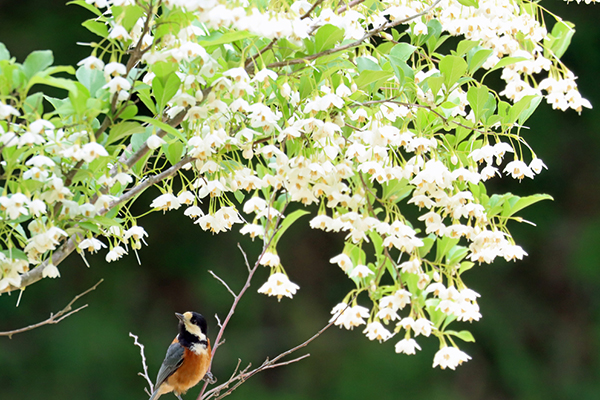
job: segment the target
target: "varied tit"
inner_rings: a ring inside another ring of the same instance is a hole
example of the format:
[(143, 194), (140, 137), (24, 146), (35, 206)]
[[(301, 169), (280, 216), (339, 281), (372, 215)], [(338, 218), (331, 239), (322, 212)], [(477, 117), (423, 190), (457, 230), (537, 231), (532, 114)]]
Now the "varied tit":
[(179, 320), (179, 333), (168, 348), (167, 353), (158, 373), (155, 387), (150, 400), (155, 400), (165, 393), (173, 392), (181, 400), (181, 395), (197, 384), (204, 378), (212, 382), (214, 378), (207, 372), (210, 366), (211, 356), (211, 349), (210, 342), (207, 336), (207, 322), (201, 314), (194, 312), (186, 312), (182, 314), (175, 314)]

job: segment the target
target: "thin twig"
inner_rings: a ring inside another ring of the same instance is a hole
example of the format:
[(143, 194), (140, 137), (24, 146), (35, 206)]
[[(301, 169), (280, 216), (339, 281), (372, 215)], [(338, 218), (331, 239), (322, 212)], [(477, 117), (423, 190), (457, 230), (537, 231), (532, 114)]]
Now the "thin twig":
[(224, 280), (217, 276), (213, 271), (209, 270), (208, 272), (216, 279), (222, 284), (224, 285), (229, 292), (234, 298), (237, 296), (231, 289)]
[(321, 4), (324, 0), (317, 0), (312, 6), (305, 14), (300, 17), (301, 20), (308, 18), (312, 12), (316, 9), (317, 6)]
[(365, 1), (366, 0), (354, 0), (350, 2), (347, 5), (345, 4), (339, 7), (336, 12), (338, 15), (359, 4)]
[(318, 53), (303, 57), (289, 60), (272, 63), (266, 66), (269, 69), (305, 63), (312, 60), (331, 54), (347, 50), (361, 45), (364, 41), (381, 32), (396, 26), (400, 24), (408, 22), (419, 17), (427, 14), (440, 3), (441, 0), (437, 0), (429, 7), (421, 12), (401, 20), (383, 23), (382, 25), (368, 32), (361, 38), (348, 44), (323, 51)]
[(77, 295), (61, 310), (54, 314), (51, 313), (49, 318), (47, 320), (22, 328), (14, 330), (4, 332), (0, 332), (0, 336), (8, 336), (11, 340), (13, 335), (24, 332), (49, 324), (55, 324), (60, 322), (64, 319), (81, 310), (87, 307), (87, 304), (80, 307), (74, 310), (72, 309), (72, 305), (81, 297), (96, 289), (101, 282), (102, 284), (103, 278), (93, 286), (87, 290)]
[(134, 344), (140, 348), (140, 352), (142, 360), (143, 372), (139, 372), (138, 375), (144, 377), (147, 382), (150, 389), (149, 393), (145, 388), (146, 393), (150, 396), (154, 389), (154, 386), (148, 374), (148, 369), (145, 355), (144, 350), (144, 345), (138, 341), (138, 337), (130, 332), (129, 335), (130, 337), (134, 338)]
[[(279, 360), (287, 356), (308, 345), (328, 329), (336, 322), (337, 318), (335, 318), (311, 337), (300, 344), (280, 354), (272, 359), (267, 358), (260, 366), (248, 372), (242, 371), (236, 375), (232, 376), (228, 381), (208, 391), (202, 399), (206, 400), (214, 396), (216, 400), (224, 398), (230, 394), (249, 378), (264, 370), (286, 365), (299, 361), (310, 356), (310, 354), (306, 354), (294, 359), (278, 363)], [(220, 392), (225, 389), (228, 389), (224, 394), (220, 395)], [(235, 382), (235, 383), (230, 389), (229, 386)], [(342, 313), (337, 316), (339, 317)]]

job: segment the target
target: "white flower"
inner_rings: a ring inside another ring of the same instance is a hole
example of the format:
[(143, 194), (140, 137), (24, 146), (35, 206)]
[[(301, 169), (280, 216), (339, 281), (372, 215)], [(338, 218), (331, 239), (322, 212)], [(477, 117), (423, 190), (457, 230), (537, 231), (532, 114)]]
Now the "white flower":
[(45, 279), (46, 277), (55, 278), (60, 277), (60, 273), (57, 267), (50, 262), (44, 268), (42, 272), (42, 275)]
[(369, 340), (387, 341), (390, 337), (394, 336), (379, 322), (375, 321), (368, 324), (364, 331), (363, 331), (366, 335)]
[(416, 350), (421, 350), (420, 346), (418, 344), (414, 339), (410, 338), (406, 339), (406, 338), (396, 343), (395, 348), (396, 353), (403, 353), (408, 355), (412, 355), (416, 354)]
[(412, 295), (410, 292), (404, 289), (398, 289), (394, 294), (394, 298), (395, 303), (399, 309), (403, 309), (407, 304), (410, 304), (410, 299)]
[(165, 193), (154, 199), (150, 206), (152, 208), (156, 208), (164, 211), (174, 209), (178, 209), (181, 204), (177, 197), (170, 193)]
[(155, 134), (152, 134), (147, 140), (147, 145), (150, 149), (154, 150), (158, 148), (162, 145), (166, 143), (166, 141), (160, 137)]
[(439, 365), (441, 369), (449, 368), (453, 370), (459, 365), (472, 358), (457, 348), (455, 347), (444, 347), (435, 354), (433, 364), (433, 368)]
[(264, 235), (264, 228), (262, 225), (252, 224), (246, 224), (245, 226), (240, 229), (240, 233), (243, 234), (249, 234), (249, 236), (253, 239), (258, 236), (259, 237), (263, 237)]
[(292, 298), (293, 296), (299, 288), (299, 286), (291, 282), (288, 277), (284, 274), (278, 272), (271, 275), (268, 279), (266, 283), (261, 286), (258, 290), (259, 293), (263, 293), (272, 296), (277, 296), (278, 300), (279, 300), (284, 296)]
[(105, 258), (107, 262), (110, 262), (115, 261), (119, 259), (125, 254), (127, 254), (126, 250), (123, 247), (119, 246), (115, 246), (113, 249), (108, 252)]
[(104, 62), (96, 57), (94, 56), (88, 56), (77, 63), (78, 67), (82, 65), (87, 68), (92, 69), (102, 70), (104, 67)]
[(279, 266), (280, 264), (280, 260), (279, 256), (275, 253), (271, 251), (266, 251), (263, 255), (260, 260), (260, 264), (265, 266), (274, 267)]
[(426, 337), (430, 336), (432, 329), (433, 323), (425, 318), (418, 318), (414, 323), (412, 327), (415, 333), (415, 336), (419, 336), (417, 335), (421, 334)]
[(348, 275), (352, 278), (358, 277), (359, 278), (365, 278), (370, 275), (374, 275), (374, 272), (369, 269), (366, 265), (357, 265), (352, 271), (350, 275)]
[(126, 74), (126, 66), (120, 63), (116, 62), (109, 62), (104, 68), (104, 72), (105, 76), (108, 80), (111, 75), (112, 77), (121, 75), (121, 76)]
[(189, 207), (184, 211), (184, 215), (188, 216), (193, 219), (199, 217), (204, 216), (204, 213), (201, 208), (195, 205)]
[(350, 330), (359, 325), (365, 324), (364, 318), (367, 318), (369, 315), (369, 310), (364, 307), (356, 305), (357, 306), (350, 307), (345, 303), (340, 303), (335, 306), (331, 312), (333, 315), (329, 322), (334, 322), (334, 325), (340, 326)]
[(342, 253), (330, 259), (329, 262), (333, 264), (337, 264), (344, 272), (346, 272), (350, 269), (353, 268), (353, 264), (348, 255)]
[(529, 168), (534, 172), (537, 174), (541, 173), (543, 168), (546, 168), (547, 170), (547, 167), (542, 160), (538, 158), (534, 158), (530, 163)]
[(132, 238), (136, 241), (141, 240), (148, 235), (144, 228), (136, 225), (137, 226), (133, 226), (124, 232), (123, 236), (124, 240), (129, 240), (127, 239)]
[(108, 83), (103, 86), (103, 88), (108, 88), (110, 93), (113, 94), (119, 92), (123, 90), (127, 91), (131, 88), (131, 84), (127, 79), (120, 76), (115, 76), (117, 77), (112, 78)]
[(504, 170), (505, 173), (510, 173), (513, 178), (521, 180), (525, 177), (533, 178), (534, 175), (531, 169), (523, 161), (517, 160), (509, 162), (506, 166)]
[(80, 154), (82, 160), (89, 163), (101, 156), (108, 156), (108, 152), (106, 150), (101, 144), (95, 142), (91, 142), (82, 146)]
[(106, 248), (106, 245), (99, 240), (94, 238), (89, 238), (80, 242), (79, 246), (78, 246), (80, 249), (87, 250), (91, 253), (94, 253), (102, 248)]

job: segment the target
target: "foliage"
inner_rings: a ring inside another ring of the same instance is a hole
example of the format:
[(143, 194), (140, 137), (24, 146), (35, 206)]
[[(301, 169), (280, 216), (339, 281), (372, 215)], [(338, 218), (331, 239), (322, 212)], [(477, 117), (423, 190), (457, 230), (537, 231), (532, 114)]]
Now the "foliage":
[[(463, 283), (462, 274), (481, 263), (491, 263), (495, 258), (520, 259), (526, 254), (514, 241), (507, 225), (521, 209), (550, 196), (540, 194), (522, 197), (510, 193), (488, 194), (486, 182), (502, 174), (518, 179), (532, 178), (546, 167), (521, 136), (521, 129), (544, 97), (556, 109), (591, 107), (576, 89), (574, 75), (558, 60), (572, 40), (573, 24), (557, 19), (549, 34), (544, 20), (549, 16), (540, 4), (523, 1), (355, 1), (340, 5), (338, 1), (284, 2), (81, 0), (71, 2), (87, 8), (95, 16), (82, 25), (100, 37), (89, 56), (75, 67), (54, 66), (51, 51), (34, 51), (21, 65), (0, 47), (0, 131), (3, 189), (0, 199), (2, 243), (0, 292), (21, 289), (45, 277), (58, 277), (60, 262), (75, 249), (82, 255), (109, 246), (106, 261), (115, 261), (129, 251), (139, 249), (146, 233), (128, 207), (147, 188), (155, 184), (164, 192), (151, 203), (152, 210), (165, 212), (185, 206), (185, 214), (203, 229), (219, 234), (243, 223), (242, 233), (265, 239), (268, 246), (260, 261), (273, 275), (258, 291), (280, 298), (293, 296), (299, 288), (288, 278), (277, 254), (277, 244), (284, 231), (308, 212), (293, 210), (277, 225), (289, 202), (319, 207), (309, 224), (316, 229), (347, 232), (346, 246), (331, 262), (340, 266), (356, 286), (332, 312), (335, 323), (348, 329), (365, 324), (368, 339), (387, 340), (393, 332), (404, 332), (395, 351), (413, 355), (419, 346), (413, 337), (435, 335), (441, 344), (433, 365), (452, 369), (470, 358), (456, 346), (454, 339), (475, 340), (467, 330), (450, 329), (456, 322), (479, 320), (478, 294)], [(485, 78), (500, 70), (503, 86), (495, 89)], [(36, 91), (42, 85), (62, 89), (63, 98)], [(357, 304), (367, 296), (373, 304), (368, 308)]]

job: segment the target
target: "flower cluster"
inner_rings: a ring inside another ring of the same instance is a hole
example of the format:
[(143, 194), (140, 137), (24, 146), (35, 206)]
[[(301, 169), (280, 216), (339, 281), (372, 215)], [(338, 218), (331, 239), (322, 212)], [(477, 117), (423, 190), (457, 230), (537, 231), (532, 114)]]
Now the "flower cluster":
[[(500, 258), (518, 260), (527, 254), (512, 238), (508, 224), (521, 209), (550, 196), (540, 195), (487, 194), (486, 183), (492, 179), (532, 179), (546, 167), (519, 133), (521, 128), (543, 97), (558, 110), (592, 107), (577, 91), (575, 76), (559, 61), (572, 34), (572, 24), (559, 20), (548, 33), (540, 5), (520, 0), (479, 0), (477, 8), (455, 0), (389, 0), (374, 3), (325, 1), (315, 5), (305, 1), (270, 2), (167, 0), (158, 3), (144, 0), (85, 0), (97, 14), (87, 26), (103, 38), (79, 64), (73, 81), (52, 75), (70, 70), (51, 66), (51, 54), (37, 53), (39, 69), (0, 59), (0, 71), (19, 71), (22, 83), (0, 78), (1, 92), (15, 94), (0, 98), (0, 134), (6, 187), (0, 198), (0, 230), (7, 248), (0, 251), (0, 292), (22, 287), (22, 276), (59, 277), (52, 255), (74, 249), (82, 254), (107, 250), (107, 263), (141, 247), (147, 234), (126, 206), (151, 184), (161, 190), (149, 207), (163, 213), (180, 209), (202, 229), (216, 234), (241, 227), (240, 232), (263, 241), (265, 249), (258, 262), (270, 270), (269, 278), (257, 291), (271, 296), (292, 298), (300, 288), (289, 279), (277, 251), (278, 240), (288, 227), (307, 212), (303, 206), (315, 205), (319, 211), (310, 221), (311, 228), (346, 234), (346, 245), (331, 259), (356, 286), (332, 311), (332, 323), (347, 329), (365, 325), (363, 334), (382, 343), (403, 332), (395, 347), (397, 353), (414, 354), (421, 348), (414, 338), (435, 336), (441, 344), (432, 364), (453, 369), (470, 358), (458, 348), (453, 339), (472, 340), (469, 332), (446, 329), (450, 323), (480, 320), (477, 293), (465, 285), (461, 275), (474, 266)], [(34, 94), (27, 94), (31, 84), (42, 81), (70, 92), (64, 99), (51, 99), (52, 112), (43, 114)], [(504, 84), (494, 89), (479, 82), (480, 70), (499, 71)], [(456, 48), (444, 56), (437, 47), (450, 35), (460, 38)], [(370, 307), (358, 305), (358, 296), (369, 297)], [(295, 203), (301, 208), (286, 214), (288, 204)], [(377, 38), (377, 50), (368, 44)]]

